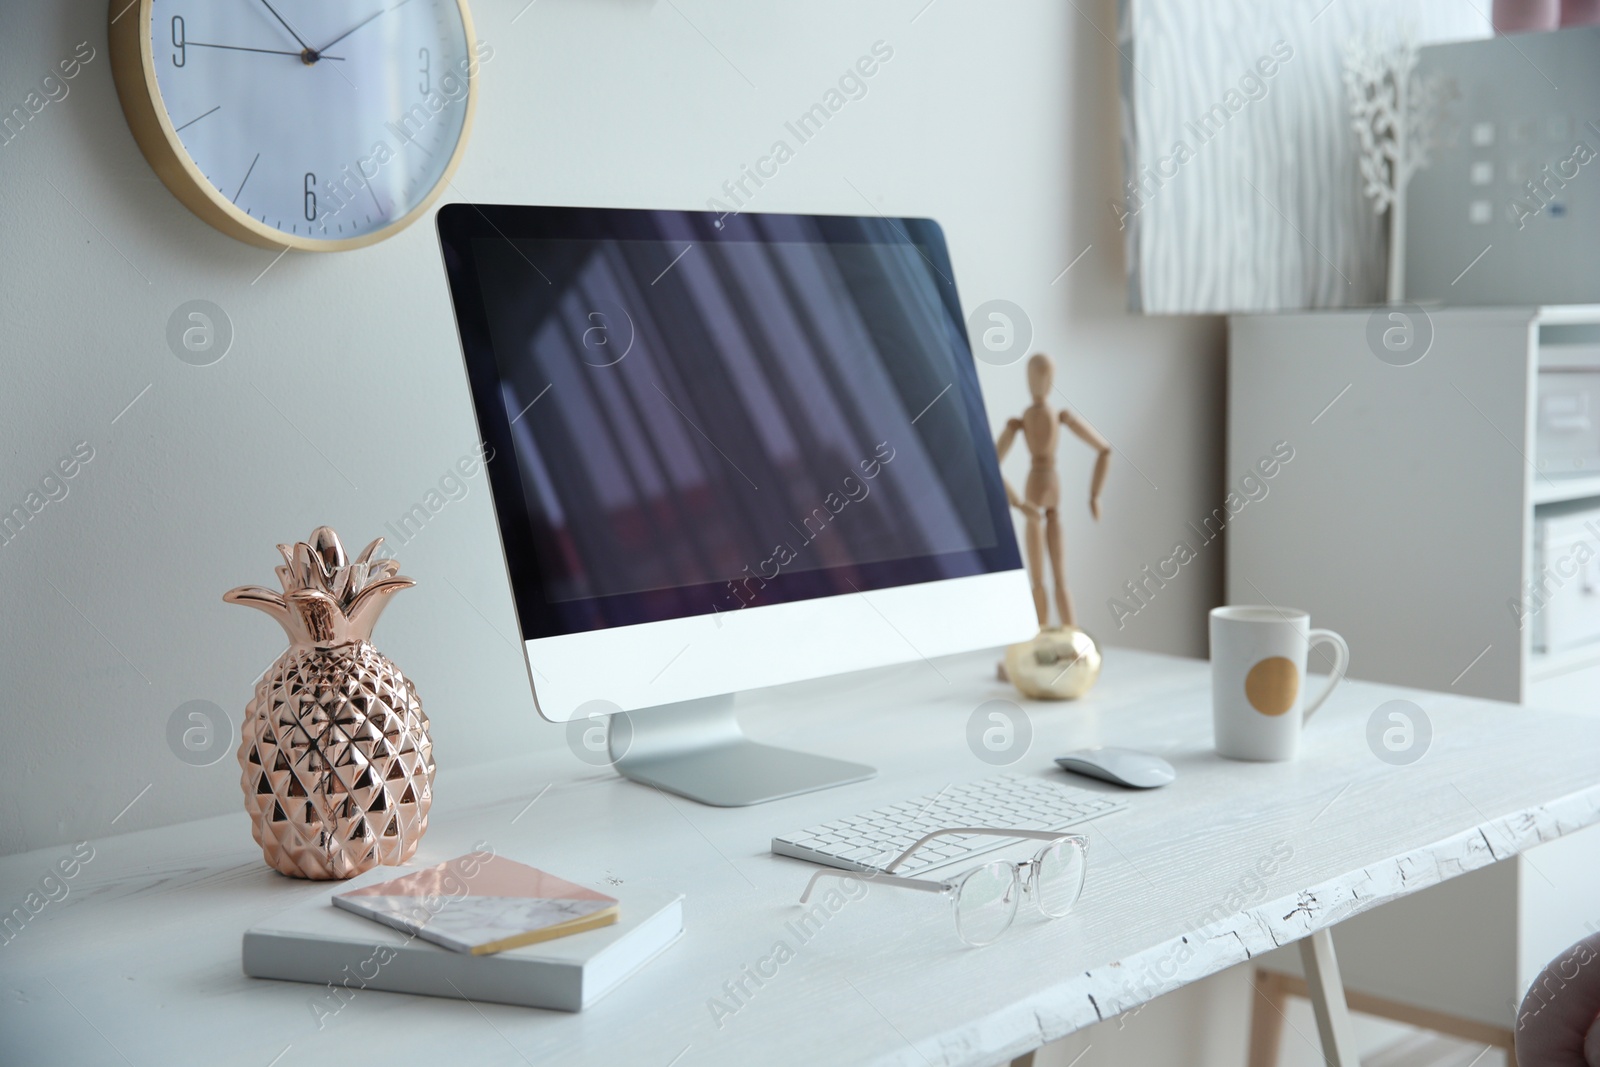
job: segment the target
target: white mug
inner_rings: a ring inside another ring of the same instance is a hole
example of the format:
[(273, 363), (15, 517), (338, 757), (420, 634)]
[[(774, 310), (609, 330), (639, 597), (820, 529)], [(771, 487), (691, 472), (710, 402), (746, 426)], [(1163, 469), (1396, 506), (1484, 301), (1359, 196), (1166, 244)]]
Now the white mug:
[[(1209, 622), (1215, 740), (1218, 753), (1227, 758), (1257, 761), (1283, 761), (1295, 759), (1303, 726), (1340, 683), (1348, 666), (1349, 652), (1345, 639), (1333, 631), (1309, 629), (1309, 616), (1305, 611), (1258, 606), (1228, 606), (1212, 609)], [(1310, 703), (1303, 699), (1308, 648), (1317, 643), (1332, 645), (1336, 661), (1325, 689)]]

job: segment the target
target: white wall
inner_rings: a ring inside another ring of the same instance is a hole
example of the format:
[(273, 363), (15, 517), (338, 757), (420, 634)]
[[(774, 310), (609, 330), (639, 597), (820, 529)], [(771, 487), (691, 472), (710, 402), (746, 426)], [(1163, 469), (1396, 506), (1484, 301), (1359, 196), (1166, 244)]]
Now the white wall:
[[(0, 112), (8, 111), (84, 39), (98, 53), (69, 90), (0, 151), (0, 315), (4, 374), (0, 397), (0, 511), (15, 505), (81, 440), (95, 457), (1, 552), (0, 853), (234, 810), (240, 801), (233, 757), (201, 769), (179, 762), (164, 740), (169, 715), (186, 700), (211, 700), (239, 719), (254, 679), (284, 644), (267, 618), (221, 604), (224, 589), (273, 579), (274, 546), (328, 522), (360, 545), (410, 507), (474, 444), (471, 412), (430, 220), (375, 248), (336, 255), (274, 255), (223, 237), (189, 214), (154, 177), (127, 131), (110, 79), (104, 0), (71, 0), (0, 8)], [(1220, 597), (1221, 549), (1212, 547), (1118, 633), (1104, 602), (1220, 499), (1223, 329), (1219, 320), (1138, 320), (1123, 313), (1121, 240), (1107, 206), (1119, 183), (1115, 17), (1111, 0), (820, 2), (781, 6), (718, 0), (540, 0), (512, 23), (524, 0), (477, 0), (478, 35), (493, 45), (471, 145), (448, 200), (698, 208), (880, 38), (895, 58), (760, 194), (752, 210), (933, 215), (945, 225), (965, 307), (1002, 296), (1029, 310), (1038, 346), (1060, 359), (1067, 394), (1118, 448), (1099, 527), (1079, 502), (1067, 512), (1072, 578), (1082, 622), (1109, 643), (1203, 655), (1203, 611)], [(397, 554), (419, 586), (393, 603), (376, 640), (415, 679), (433, 721), (438, 762), (447, 770), (562, 741), (532, 710), (482, 478)], [(231, 353), (214, 367), (194, 368), (173, 357), (163, 335), (172, 309), (193, 297), (219, 303), (237, 330)], [(996, 427), (1026, 401), (1021, 367), (980, 367)], [(1069, 501), (1086, 499), (1091, 455), (1068, 447), (1063, 461)]]

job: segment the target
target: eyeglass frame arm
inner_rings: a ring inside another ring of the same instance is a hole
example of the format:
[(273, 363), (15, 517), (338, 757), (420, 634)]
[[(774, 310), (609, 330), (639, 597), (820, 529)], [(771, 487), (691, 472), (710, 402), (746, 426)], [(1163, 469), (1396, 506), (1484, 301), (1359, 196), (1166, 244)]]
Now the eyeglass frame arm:
[(941, 836), (954, 834), (969, 835), (982, 835), (1048, 841), (1076, 839), (1080, 844), (1087, 845), (1087, 839), (1082, 835), (1057, 831), (1035, 831), (1014, 829), (965, 827), (940, 829), (926, 835), (914, 843), (898, 857), (884, 868), (884, 872), (892, 872), (929, 841)]
[(807, 903), (815, 885), (819, 879), (830, 876), (844, 878), (856, 877), (866, 881), (936, 893), (945, 893), (950, 887), (947, 882), (883, 874), (872, 871), (855, 872), (837, 869), (825, 868), (815, 872), (802, 893), (800, 899), (801, 904)]
[(913, 889), (926, 892), (944, 893), (953, 887), (950, 882), (893, 875), (891, 872), (929, 841), (940, 836), (953, 834), (998, 836), (1011, 838), (1049, 841), (1074, 840), (1086, 846), (1088, 840), (1082, 835), (1058, 832), (1010, 829), (965, 827), (941, 829), (925, 835), (884, 868), (882, 874), (871, 870), (855, 872), (824, 868), (815, 872), (802, 893), (799, 903), (806, 904), (818, 880), (824, 877), (860, 877), (873, 882)]

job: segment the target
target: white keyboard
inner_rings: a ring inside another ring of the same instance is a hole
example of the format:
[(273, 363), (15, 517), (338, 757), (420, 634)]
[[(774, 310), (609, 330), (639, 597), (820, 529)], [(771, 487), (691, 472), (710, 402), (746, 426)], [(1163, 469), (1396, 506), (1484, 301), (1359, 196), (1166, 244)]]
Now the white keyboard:
[[(958, 827), (992, 827), (1057, 831), (1128, 806), (1127, 801), (1037, 778), (1007, 775), (951, 786), (934, 793), (772, 838), (771, 852), (846, 870), (879, 871), (924, 835), (938, 829)], [(894, 873), (909, 876), (1002, 848), (1018, 840), (975, 835), (954, 835), (929, 842)]]

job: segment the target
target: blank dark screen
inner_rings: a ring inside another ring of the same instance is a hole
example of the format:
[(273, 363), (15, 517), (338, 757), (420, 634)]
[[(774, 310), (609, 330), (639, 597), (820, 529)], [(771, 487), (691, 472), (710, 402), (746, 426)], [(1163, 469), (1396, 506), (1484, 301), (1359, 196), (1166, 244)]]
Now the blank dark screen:
[(940, 292), (941, 275), (910, 242), (809, 242), (802, 233), (762, 241), (475, 238), (472, 249), (544, 601), (568, 632), (849, 592), (870, 572), (871, 587), (983, 573), (982, 551), (996, 546), (990, 445), (964, 335)]

